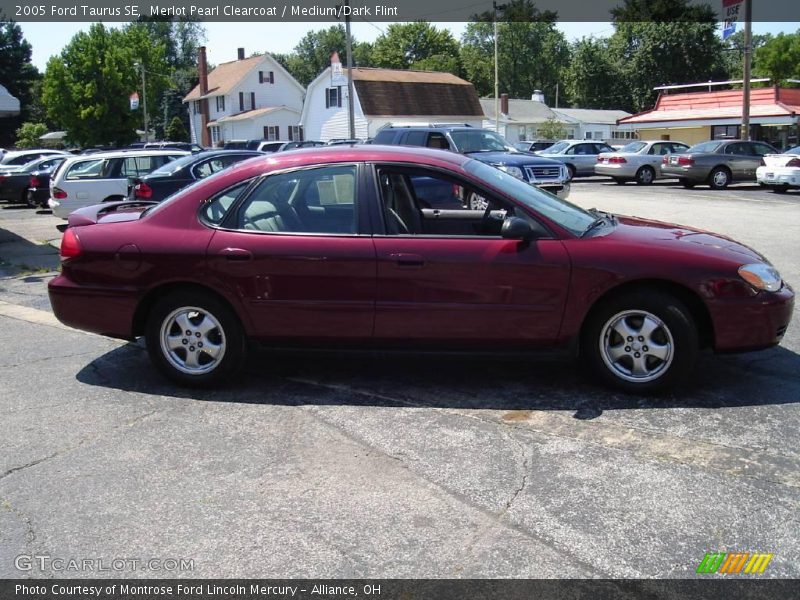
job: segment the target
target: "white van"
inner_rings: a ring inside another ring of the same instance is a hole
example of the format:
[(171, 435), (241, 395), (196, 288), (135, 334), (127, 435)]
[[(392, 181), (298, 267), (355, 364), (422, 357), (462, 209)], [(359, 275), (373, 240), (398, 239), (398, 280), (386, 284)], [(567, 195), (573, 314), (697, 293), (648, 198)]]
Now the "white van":
[(129, 150), (99, 153), (77, 156), (66, 159), (52, 176), (50, 182), (50, 198), (48, 203), (55, 216), (66, 219), (71, 212), (83, 207), (106, 202), (125, 200), (128, 194), (128, 186), (129, 178), (141, 177), (166, 164), (190, 153), (178, 150)]

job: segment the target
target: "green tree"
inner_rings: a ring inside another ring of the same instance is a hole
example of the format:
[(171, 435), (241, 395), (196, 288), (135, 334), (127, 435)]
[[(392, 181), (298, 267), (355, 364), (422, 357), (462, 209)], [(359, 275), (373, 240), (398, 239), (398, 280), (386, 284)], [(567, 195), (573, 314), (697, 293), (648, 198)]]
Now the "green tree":
[[(564, 36), (556, 27), (556, 14), (550, 12), (540, 13), (531, 2), (524, 0), (512, 0), (498, 16), (498, 36), (499, 92), (518, 98), (529, 98), (536, 88), (552, 97), (569, 63), (570, 47)], [(473, 83), (480, 95), (494, 94), (494, 29), (491, 12), (476, 17), (477, 21), (469, 23), (461, 39), (461, 59), (466, 79)]]
[(705, 4), (696, 5), (687, 0), (625, 0), (624, 4), (611, 12), (615, 30), (609, 42), (609, 50), (629, 91), (629, 103), (618, 108), (639, 111), (651, 108), (657, 97), (654, 87), (667, 84), (691, 83), (726, 77), (722, 56), (722, 43), (718, 35), (716, 15), (711, 7)]
[(543, 139), (555, 140), (559, 140), (566, 137), (566, 130), (564, 124), (553, 117), (551, 117), (537, 127), (539, 137)]
[(39, 148), (42, 144), (39, 138), (48, 132), (48, 129), (46, 125), (42, 123), (25, 122), (20, 128), (16, 130), (16, 148)]
[(773, 84), (778, 84), (785, 79), (800, 77), (800, 30), (793, 34), (780, 33), (770, 39), (755, 51), (755, 58), (753, 72), (771, 79)]
[(378, 67), (398, 69), (443, 70), (458, 75), (460, 71), (459, 57), (459, 43), (447, 29), (438, 29), (427, 22), (419, 21), (410, 23), (393, 23), (388, 26), (386, 33), (378, 37), (374, 43), (372, 53), (372, 63)]
[(617, 62), (610, 51), (608, 39), (585, 38), (573, 44), (572, 59), (564, 75), (567, 94), (575, 106), (590, 109), (615, 109), (630, 104), (626, 81)]
[[(344, 25), (335, 25), (325, 29), (308, 32), (299, 42), (292, 53), (287, 55), (273, 55), (276, 59), (301, 85), (306, 86), (326, 68), (330, 65), (331, 53), (337, 52), (343, 65), (347, 64), (346, 43), (346, 33)], [(353, 39), (352, 44), (354, 66), (369, 66), (371, 50), (371, 45), (360, 43)]]
[(0, 145), (10, 145), (12, 140), (12, 134), (16, 128), (30, 118), (32, 105), (34, 97), (33, 88), (41, 77), (38, 71), (31, 63), (32, 48), (30, 43), (25, 40), (21, 28), (14, 22), (6, 19), (0, 11), (0, 82), (12, 95), (20, 100), (21, 114), (17, 117), (0, 119)]
[(180, 141), (182, 142), (189, 141), (189, 135), (186, 127), (180, 117), (175, 116), (166, 129), (165, 136), (168, 141)]
[[(743, 75), (744, 45), (744, 32), (740, 30), (725, 40), (723, 42), (722, 54), (720, 58), (725, 79), (741, 79)], [(759, 73), (757, 57), (758, 53), (758, 49), (764, 45), (772, 39), (772, 34), (753, 34), (752, 39), (751, 72), (755, 75)]]
[[(142, 126), (142, 108), (136, 111), (129, 110), (128, 96), (135, 91), (142, 95), (140, 71), (134, 66), (137, 62), (145, 65), (146, 70), (164, 74), (168, 69), (163, 41), (155, 39), (143, 28), (108, 29), (100, 22), (91, 26), (88, 32), (78, 32), (58, 57), (52, 57), (48, 63), (43, 86), (43, 100), (49, 117), (66, 129), (68, 139), (82, 145), (109, 144), (126, 144), (136, 139), (136, 128)], [(148, 78), (147, 98), (156, 98), (167, 87), (164, 78)], [(154, 116), (158, 110), (157, 102), (149, 102), (148, 111)]]

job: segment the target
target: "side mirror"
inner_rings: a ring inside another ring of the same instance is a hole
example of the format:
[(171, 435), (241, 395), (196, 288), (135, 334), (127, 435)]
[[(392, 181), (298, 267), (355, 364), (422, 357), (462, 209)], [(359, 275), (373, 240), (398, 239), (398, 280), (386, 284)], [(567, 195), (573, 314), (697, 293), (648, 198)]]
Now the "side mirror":
[(506, 239), (514, 239), (527, 241), (538, 237), (537, 233), (528, 221), (522, 218), (513, 216), (505, 219), (501, 228), (501, 236)]

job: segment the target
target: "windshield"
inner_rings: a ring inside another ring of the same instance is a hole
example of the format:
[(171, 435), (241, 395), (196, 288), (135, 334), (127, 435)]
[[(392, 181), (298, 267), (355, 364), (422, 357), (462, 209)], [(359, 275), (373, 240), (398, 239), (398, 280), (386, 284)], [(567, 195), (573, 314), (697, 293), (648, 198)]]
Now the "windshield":
[(158, 176), (168, 176), (176, 172), (186, 166), (191, 164), (197, 160), (197, 155), (188, 155), (169, 162), (163, 165), (150, 173), (151, 175)]
[(716, 151), (720, 146), (722, 142), (714, 141), (709, 142), (704, 142), (691, 147), (685, 152), (689, 153), (711, 153)]
[(567, 149), (571, 144), (568, 142), (558, 142), (545, 150), (544, 152), (548, 154), (555, 154), (560, 153)]
[(620, 152), (630, 153), (634, 153), (638, 152), (644, 148), (646, 144), (642, 142), (632, 142), (617, 150)]
[(451, 138), (456, 147), (457, 151), (461, 153), (482, 152), (498, 151), (502, 152), (515, 151), (501, 136), (494, 132), (482, 130), (457, 130), (450, 133)]
[(469, 160), (464, 166), (465, 170), (481, 179), (504, 194), (527, 206), (566, 229), (578, 237), (596, 220), (596, 216), (585, 210), (510, 175), (496, 168), (476, 160)]

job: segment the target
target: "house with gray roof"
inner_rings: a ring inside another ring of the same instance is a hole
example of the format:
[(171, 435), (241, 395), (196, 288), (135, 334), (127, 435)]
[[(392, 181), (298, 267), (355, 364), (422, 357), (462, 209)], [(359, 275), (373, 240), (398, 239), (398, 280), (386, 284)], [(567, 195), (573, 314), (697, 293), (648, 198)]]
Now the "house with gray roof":
[(2, 85), (0, 85), (0, 118), (15, 116), (20, 113), (20, 103), (18, 99), (10, 94), (6, 88)]

